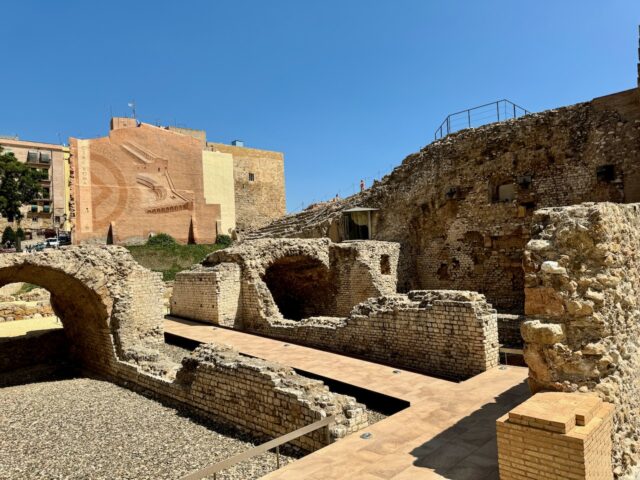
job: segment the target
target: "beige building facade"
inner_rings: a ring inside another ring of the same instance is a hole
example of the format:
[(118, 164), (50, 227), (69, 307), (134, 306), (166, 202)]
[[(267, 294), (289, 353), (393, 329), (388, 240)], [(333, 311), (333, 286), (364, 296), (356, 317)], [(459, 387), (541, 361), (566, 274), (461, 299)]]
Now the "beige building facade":
[[(70, 230), (71, 224), (69, 223), (70, 213), (69, 209), (70, 187), (69, 149), (63, 145), (20, 140), (16, 138), (0, 138), (0, 146), (4, 152), (12, 152), (17, 160), (45, 173), (44, 178), (41, 183), (43, 191), (39, 198), (35, 199), (28, 205), (24, 205), (22, 209), (23, 217), (19, 225), (27, 234), (33, 237), (43, 235), (46, 229), (58, 229), (66, 231)], [(17, 229), (17, 222), (9, 223), (7, 219), (3, 217), (0, 221), (0, 228), (4, 229), (8, 224)]]

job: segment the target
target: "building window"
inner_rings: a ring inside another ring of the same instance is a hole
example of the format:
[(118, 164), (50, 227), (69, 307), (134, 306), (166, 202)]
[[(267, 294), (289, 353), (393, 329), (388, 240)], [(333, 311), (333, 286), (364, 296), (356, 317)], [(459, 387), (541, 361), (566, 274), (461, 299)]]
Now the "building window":
[(33, 204), (30, 207), (30, 209), (32, 213), (36, 213), (38, 210), (38, 206)]
[(34, 163), (38, 163), (39, 159), (39, 152), (35, 151), (29, 151), (27, 154), (27, 162)]
[(41, 163), (45, 163), (47, 164), (51, 162), (51, 152), (46, 151), (42, 151), (41, 153), (40, 151), (40, 161)]
[(249, 173), (248, 175), (250, 183), (251, 182), (255, 181), (255, 175), (254, 173)]
[(597, 180), (603, 182), (612, 182), (615, 178), (615, 169), (614, 165), (609, 164), (607, 165), (602, 165), (597, 167), (596, 172), (597, 176)]

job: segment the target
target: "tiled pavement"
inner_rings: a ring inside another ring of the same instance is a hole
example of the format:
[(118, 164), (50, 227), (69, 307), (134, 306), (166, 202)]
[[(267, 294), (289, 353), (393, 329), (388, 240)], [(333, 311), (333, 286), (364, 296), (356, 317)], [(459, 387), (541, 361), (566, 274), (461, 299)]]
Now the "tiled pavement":
[(522, 367), (495, 368), (461, 383), (452, 382), (406, 371), (394, 375), (391, 367), (240, 332), (169, 317), (165, 322), (165, 331), (197, 341), (229, 344), (241, 352), (405, 400), (411, 403), (409, 407), (366, 429), (373, 436), (367, 440), (360, 438), (361, 431), (311, 454), (264, 477), (269, 480), (388, 479), (426, 479), (477, 480), (498, 479), (495, 420), (530, 396), (526, 383), (527, 369)]

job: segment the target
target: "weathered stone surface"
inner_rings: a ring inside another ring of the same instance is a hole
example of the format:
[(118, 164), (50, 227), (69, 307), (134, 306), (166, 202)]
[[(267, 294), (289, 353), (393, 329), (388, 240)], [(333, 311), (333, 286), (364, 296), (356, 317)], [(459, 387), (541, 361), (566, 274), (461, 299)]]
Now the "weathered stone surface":
[[(638, 468), (640, 444), (637, 433), (640, 428), (640, 265), (640, 204), (623, 205), (608, 203), (588, 204), (545, 209), (536, 212), (534, 219), (535, 243), (529, 242), (525, 256), (525, 267), (531, 287), (526, 290), (526, 312), (533, 312), (540, 320), (525, 322), (522, 331), (525, 342), (525, 359), (530, 369), (530, 385), (534, 391), (545, 390), (595, 392), (603, 399), (615, 405), (613, 464), (618, 477), (632, 477)], [(559, 274), (544, 268), (544, 264), (561, 265), (567, 271)], [(538, 241), (544, 241), (548, 246), (540, 250)]]
[[(530, 239), (533, 215), (536, 209), (591, 201), (640, 202), (639, 160), (640, 106), (636, 89), (572, 106), (529, 115), (518, 119), (461, 131), (434, 142), (408, 157), (391, 173), (362, 193), (278, 220), (265, 229), (253, 233), (248, 237), (328, 237), (336, 241), (344, 239), (342, 215), (344, 210), (358, 206), (379, 208), (374, 223), (374, 239), (398, 242), (402, 245), (398, 276), (401, 292), (416, 289), (456, 289), (480, 291), (494, 307), (503, 312), (522, 313), (524, 299), (522, 262), (524, 247)], [(498, 191), (501, 185), (511, 186), (515, 191), (514, 201), (500, 201)], [(546, 239), (538, 238), (528, 248), (531, 252), (547, 248)], [(560, 267), (568, 268), (557, 258)]]
[[(337, 416), (327, 429), (317, 431), (294, 442), (301, 450), (312, 451), (367, 425), (367, 413), (353, 398), (332, 394), (322, 382), (297, 375), (292, 369), (242, 355), (226, 346), (206, 345), (199, 348), (179, 366), (162, 355), (158, 348), (163, 341), (163, 284), (160, 274), (149, 271), (135, 262), (129, 252), (121, 247), (96, 247), (83, 246), (63, 248), (31, 254), (0, 254), (0, 285), (21, 281), (39, 285), (50, 291), (53, 309), (64, 325), (64, 331), (53, 332), (51, 337), (24, 337), (0, 344), (0, 370), (21, 367), (33, 360), (64, 356), (68, 344), (70, 357), (78, 366), (135, 389), (154, 393), (165, 399), (176, 402), (201, 415), (210, 416), (260, 438), (279, 436), (330, 415)], [(54, 343), (46, 346), (40, 344), (49, 340)], [(24, 352), (16, 355), (16, 347)]]
[(423, 372), (457, 379), (468, 378), (498, 364), (498, 334), (496, 313), (480, 293), (464, 291), (413, 291), (405, 295), (395, 293), (398, 244), (374, 241), (333, 244), (327, 239), (261, 239), (244, 243), (212, 254), (199, 266), (177, 275), (172, 300), (172, 313), (302, 344), (353, 355)]

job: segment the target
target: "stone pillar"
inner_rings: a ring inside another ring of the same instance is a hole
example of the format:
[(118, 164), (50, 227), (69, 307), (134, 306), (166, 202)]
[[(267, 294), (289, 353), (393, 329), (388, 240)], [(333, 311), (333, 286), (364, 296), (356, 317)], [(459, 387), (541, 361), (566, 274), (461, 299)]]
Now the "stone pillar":
[(611, 437), (614, 406), (593, 395), (586, 395), (574, 393), (547, 392), (537, 394), (497, 420), (497, 436), (500, 476), (501, 480), (530, 479), (577, 479), (601, 480), (613, 478), (611, 458), (612, 454), (612, 442)]

